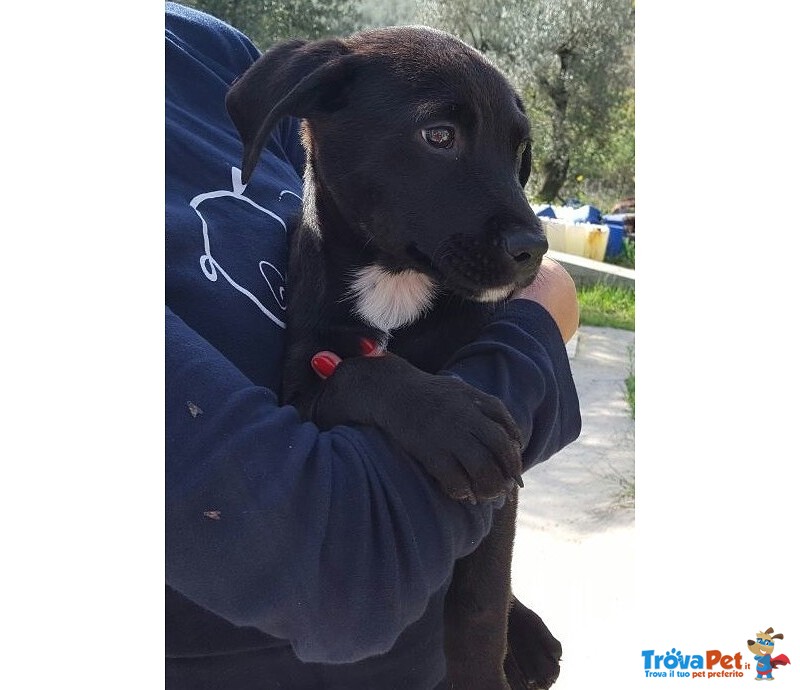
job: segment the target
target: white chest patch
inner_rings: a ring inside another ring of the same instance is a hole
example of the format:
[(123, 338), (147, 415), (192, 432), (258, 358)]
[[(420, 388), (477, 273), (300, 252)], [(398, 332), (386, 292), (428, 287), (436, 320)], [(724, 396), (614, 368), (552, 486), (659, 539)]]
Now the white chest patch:
[(431, 307), (436, 291), (436, 285), (430, 277), (412, 269), (394, 273), (376, 265), (369, 265), (360, 269), (356, 274), (349, 291), (355, 300), (354, 311), (368, 323), (386, 332), (414, 322), (418, 318)]
[(304, 181), (302, 203), (302, 223), (312, 229), (317, 235), (321, 235), (320, 230), (318, 217), (316, 209), (315, 188), (315, 180), (313, 170), (311, 165), (306, 165), (304, 172)]

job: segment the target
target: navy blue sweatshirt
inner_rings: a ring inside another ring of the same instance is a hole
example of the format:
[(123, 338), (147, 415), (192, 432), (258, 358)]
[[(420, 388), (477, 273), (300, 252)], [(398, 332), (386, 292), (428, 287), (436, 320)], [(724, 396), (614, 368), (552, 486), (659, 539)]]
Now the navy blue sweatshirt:
[[(245, 36), (207, 15), (174, 4), (166, 4), (166, 661), (167, 689), (265, 690), (275, 688), (366, 690), (431, 690), (443, 680), (442, 623), (443, 600), (455, 560), (472, 551), (491, 526), (492, 505), (466, 506), (445, 497), (417, 464), (393, 447), (374, 429), (341, 426), (323, 433), (277, 401), (284, 341), (287, 240), (299, 217), (304, 159), (296, 120), (286, 119), (273, 133), (250, 182), (243, 187), (239, 174), (242, 146), (223, 106), (227, 88), (259, 55)], [(503, 400), (522, 431), (526, 468), (547, 458), (577, 437), (581, 426), (576, 393), (559, 331), (545, 309), (529, 301), (514, 300), (472, 343), (455, 354), (446, 371)]]

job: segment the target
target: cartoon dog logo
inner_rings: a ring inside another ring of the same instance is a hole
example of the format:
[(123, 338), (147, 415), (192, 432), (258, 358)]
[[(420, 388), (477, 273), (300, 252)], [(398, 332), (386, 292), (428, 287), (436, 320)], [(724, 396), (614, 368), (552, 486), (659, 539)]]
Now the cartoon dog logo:
[[(285, 238), (287, 231), (287, 226), (281, 215), (257, 203), (245, 194), (247, 185), (242, 182), (240, 169), (231, 167), (231, 189), (222, 189), (196, 195), (190, 202), (202, 225), (204, 252), (200, 257), (200, 265), (206, 279), (216, 283), (220, 275), (229, 284), (256, 305), (258, 309), (280, 328), (285, 328), (283, 313), (286, 309), (285, 289), (286, 277), (276, 266), (265, 260), (261, 260), (251, 266), (239, 266), (235, 276), (228, 272), (226, 258), (239, 255), (238, 251), (231, 249), (232, 244), (246, 245), (250, 240), (246, 232), (260, 233), (274, 231), (276, 222)], [(279, 209), (285, 217), (294, 214), (301, 199), (300, 195), (290, 190), (284, 190), (278, 195)], [(236, 228), (230, 228), (230, 214), (235, 213), (240, 222)], [(262, 280), (266, 283), (272, 298), (264, 291)], [(214, 214), (224, 210), (228, 215), (219, 216)]]
[(774, 639), (784, 639), (783, 633), (774, 633), (773, 628), (769, 627), (765, 631), (757, 633), (757, 640), (747, 640), (748, 650), (754, 654), (757, 662), (757, 673), (756, 680), (774, 680), (772, 673), (774, 668), (791, 663), (788, 657), (783, 654), (773, 658), (772, 653), (774, 650)]

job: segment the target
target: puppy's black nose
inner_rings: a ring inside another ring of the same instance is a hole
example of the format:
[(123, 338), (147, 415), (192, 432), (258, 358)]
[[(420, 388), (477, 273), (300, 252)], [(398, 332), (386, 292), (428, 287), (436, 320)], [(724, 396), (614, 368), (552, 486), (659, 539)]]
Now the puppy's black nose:
[(507, 254), (517, 263), (524, 263), (535, 260), (537, 261), (541, 259), (548, 249), (548, 243), (545, 235), (527, 229), (525, 230), (516, 230), (504, 232), (501, 237), (501, 245)]

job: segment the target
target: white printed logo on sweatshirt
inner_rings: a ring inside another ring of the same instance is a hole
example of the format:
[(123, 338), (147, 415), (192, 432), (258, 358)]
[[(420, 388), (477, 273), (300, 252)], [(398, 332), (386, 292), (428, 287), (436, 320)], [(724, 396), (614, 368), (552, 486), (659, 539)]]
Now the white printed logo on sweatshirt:
[[(258, 273), (267, 284), (273, 303), (267, 304), (255, 294), (262, 292), (254, 285), (245, 286), (249, 281), (238, 276), (236, 280), (221, 264), (222, 258), (220, 252), (216, 258), (212, 252), (212, 238), (216, 237), (216, 242), (224, 242), (226, 238), (220, 236), (224, 232), (228, 233), (228, 240), (233, 239), (240, 242), (248, 240), (237, 234), (239, 229), (227, 228), (215, 228), (213, 233), (208, 221), (201, 209), (201, 205), (213, 199), (228, 199), (246, 203), (248, 212), (264, 214), (278, 223), (283, 230), (285, 242), (286, 225), (283, 219), (273, 211), (258, 204), (244, 195), (246, 185), (242, 183), (240, 169), (232, 166), (232, 190), (219, 190), (196, 195), (189, 204), (201, 220), (204, 244), (204, 252), (200, 258), (200, 266), (205, 276), (214, 283), (220, 275), (233, 287), (250, 300), (272, 321), (281, 328), (286, 327), (282, 312), (286, 311), (285, 290), (286, 276), (271, 262), (264, 260), (258, 262)], [(300, 200), (300, 196), (289, 190), (285, 190), (280, 193), (278, 201), (282, 201), (285, 195), (291, 195)]]

